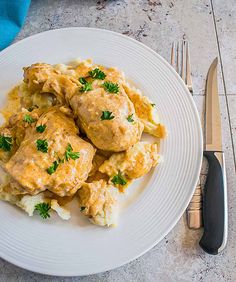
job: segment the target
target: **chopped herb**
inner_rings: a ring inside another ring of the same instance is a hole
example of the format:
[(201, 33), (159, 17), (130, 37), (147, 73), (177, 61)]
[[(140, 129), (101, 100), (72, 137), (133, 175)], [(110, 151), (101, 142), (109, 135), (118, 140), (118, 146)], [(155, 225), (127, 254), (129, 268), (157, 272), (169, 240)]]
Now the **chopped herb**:
[(122, 185), (122, 186), (127, 184), (127, 182), (125, 178), (121, 175), (120, 171), (119, 170), (118, 174), (113, 177), (111, 181), (112, 181), (113, 184), (118, 185)]
[(50, 205), (48, 203), (42, 202), (44, 203), (40, 203), (36, 205), (34, 210), (39, 212), (39, 215), (44, 219), (50, 218), (49, 210), (51, 209)]
[(36, 121), (36, 119), (35, 119), (30, 115), (25, 115), (24, 117), (24, 121), (30, 124)]
[(53, 166), (51, 166), (46, 170), (49, 175), (50, 173), (50, 175), (54, 173), (58, 167), (59, 166), (59, 162), (58, 161), (54, 161), (52, 165)]
[(43, 133), (45, 131), (46, 127), (46, 125), (40, 125), (36, 127), (36, 131), (40, 133)]
[(157, 105), (155, 103), (151, 103), (151, 106), (154, 107)]
[(47, 153), (48, 149), (48, 143), (46, 139), (45, 140), (39, 139), (36, 141), (37, 148), (38, 150), (44, 153)]
[(82, 207), (84, 206), (80, 207), (80, 211), (84, 211), (86, 208), (87, 207)]
[(0, 148), (4, 150), (5, 151), (10, 151), (12, 146), (13, 141), (12, 138), (13, 137), (9, 137), (1, 135), (0, 136)]
[(108, 81), (104, 82), (103, 86), (105, 89), (107, 91), (111, 93), (117, 93), (119, 92), (119, 88), (118, 84), (110, 82), (111, 81)]
[(103, 120), (110, 120), (114, 119), (114, 116), (112, 116), (112, 112), (108, 111), (102, 111), (102, 116), (100, 117), (102, 121)]
[(93, 90), (92, 89), (92, 84), (88, 82), (87, 82), (84, 84), (83, 85), (80, 89), (80, 92), (85, 92)]
[(134, 122), (133, 115), (133, 114), (129, 115), (127, 118), (128, 122)]
[(86, 79), (82, 77), (80, 77), (79, 80), (80, 83), (84, 85), (85, 84), (87, 83)]
[(93, 69), (95, 70), (89, 71), (89, 75), (93, 78), (95, 79), (99, 79), (104, 80), (106, 76), (106, 74), (98, 68)]
[(66, 149), (65, 156), (65, 157), (67, 161), (71, 158), (73, 160), (75, 160), (79, 158), (80, 157), (80, 153), (78, 152), (73, 152), (73, 151), (72, 147), (69, 143)]

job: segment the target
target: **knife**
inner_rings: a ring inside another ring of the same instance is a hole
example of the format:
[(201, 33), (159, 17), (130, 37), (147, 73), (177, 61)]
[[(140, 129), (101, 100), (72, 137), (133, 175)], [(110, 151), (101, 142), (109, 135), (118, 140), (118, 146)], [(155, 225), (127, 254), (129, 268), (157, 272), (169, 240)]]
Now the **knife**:
[(208, 162), (208, 172), (203, 194), (203, 218), (204, 232), (199, 244), (204, 251), (210, 254), (215, 255), (222, 251), (226, 246), (228, 230), (227, 196), (227, 188), (225, 166), (224, 152), (222, 150), (221, 118), (220, 114), (219, 99), (217, 83), (217, 67), (218, 59), (216, 57), (210, 67), (208, 72), (206, 86), (206, 109), (205, 136), (206, 138), (204, 155)]

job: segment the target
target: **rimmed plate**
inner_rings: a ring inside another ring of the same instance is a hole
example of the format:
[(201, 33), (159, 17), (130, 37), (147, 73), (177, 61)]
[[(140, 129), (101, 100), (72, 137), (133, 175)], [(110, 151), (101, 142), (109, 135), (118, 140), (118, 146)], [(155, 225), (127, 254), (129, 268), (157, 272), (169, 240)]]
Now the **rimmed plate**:
[(146, 252), (156, 244), (170, 231), (180, 218), (192, 196), (199, 174), (202, 157), (202, 137), (200, 123), (196, 108), (188, 91), (181, 79), (166, 61), (153, 51), (144, 45), (123, 35), (106, 30), (86, 28), (68, 28), (44, 32), (25, 39), (11, 46), (0, 53), (0, 75), (1, 79), (0, 90), (0, 106), (3, 106), (7, 92), (18, 82), (22, 79), (22, 67), (36, 62), (65, 63), (79, 57), (84, 59), (92, 58), (95, 63), (111, 66), (115, 66), (124, 71), (127, 77), (133, 81), (150, 99), (156, 103), (162, 122), (168, 127), (169, 135), (161, 144), (161, 153), (164, 157), (164, 163), (143, 178), (136, 181), (135, 185), (129, 188), (130, 194), (120, 214), (119, 227), (108, 229), (87, 224), (87, 220), (74, 213), (71, 221), (65, 222), (55, 217), (48, 221), (43, 221), (36, 217), (30, 218), (18, 209), (4, 202), (0, 202), (0, 256), (10, 262), (19, 266), (39, 273), (63, 276), (87, 275), (104, 271), (120, 266), (136, 258)]

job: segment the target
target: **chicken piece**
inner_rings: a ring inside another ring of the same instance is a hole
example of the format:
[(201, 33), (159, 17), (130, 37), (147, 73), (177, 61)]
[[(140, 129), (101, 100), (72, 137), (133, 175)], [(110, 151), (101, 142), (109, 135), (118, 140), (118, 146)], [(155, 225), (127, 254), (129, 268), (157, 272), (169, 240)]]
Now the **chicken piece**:
[(148, 97), (142, 95), (141, 92), (134, 88), (132, 88), (127, 84), (123, 84), (124, 89), (130, 100), (131, 100), (134, 105), (136, 114), (143, 124), (144, 126), (144, 132), (148, 133), (159, 138), (165, 138), (166, 134), (166, 129), (164, 125), (160, 123), (160, 120), (157, 112), (156, 105), (149, 100)]
[[(79, 82), (73, 76), (61, 74), (59, 70), (55, 70), (52, 66), (44, 64), (36, 64), (24, 69), (24, 80), (28, 85), (29, 88), (35, 88), (41, 92), (49, 92), (55, 94), (61, 104), (66, 102), (70, 105), (77, 120), (78, 125), (82, 128), (94, 145), (98, 148), (107, 151), (112, 151), (119, 152), (127, 149), (139, 141), (143, 130), (143, 125), (136, 116), (134, 107), (120, 84), (119, 89), (119, 93), (110, 93), (105, 90), (103, 86), (104, 81), (100, 80), (89, 80), (92, 86), (92, 90), (83, 92), (80, 91), (83, 84)], [(107, 75), (114, 83), (116, 73), (118, 82), (121, 80), (121, 75), (119, 76), (117, 71), (111, 69), (112, 75), (108, 73)], [(132, 121), (127, 120), (130, 116)]]
[(146, 174), (150, 171), (152, 167), (156, 166), (161, 160), (160, 156), (158, 153), (159, 149), (157, 143), (151, 144), (147, 142), (139, 142), (125, 152), (119, 153), (114, 154), (100, 166), (99, 171), (106, 174), (110, 177), (110, 181), (122, 191), (132, 179), (138, 178)]
[(42, 109), (46, 109), (53, 106), (57, 105), (58, 103), (57, 99), (56, 99), (54, 94), (48, 93), (40, 93), (40, 91), (32, 92), (33, 91), (29, 89), (28, 85), (24, 82), (22, 82), (19, 86), (19, 91), (20, 101), (21, 107), (22, 107), (31, 111), (34, 109), (38, 108)]
[[(24, 117), (29, 113), (26, 109), (26, 111), (16, 114), (12, 115), (8, 120), (8, 121), (4, 126), (0, 128), (0, 161), (6, 163), (16, 151), (23, 140), (25, 135), (25, 130), (30, 124), (24, 121)], [(39, 111), (36, 111), (30, 116), (34, 119), (38, 119), (39, 115)]]
[(65, 98), (70, 99), (74, 95), (78, 88), (77, 82), (78, 81), (71, 76), (62, 74), (60, 71), (55, 69), (52, 65), (40, 63), (30, 65), (32, 66), (24, 68), (24, 81), (27, 85), (29, 90), (31, 90), (34, 94), (34, 92), (38, 91), (42, 93), (51, 93), (55, 95), (60, 104), (65, 104), (66, 102)]
[[(119, 94), (115, 94), (107, 93), (102, 87), (85, 93), (81, 95), (74, 95), (70, 101), (70, 104), (76, 117), (78, 117), (78, 124), (86, 133), (88, 137), (96, 147), (105, 151), (111, 151), (118, 152), (126, 150), (140, 140), (143, 129), (143, 125), (136, 116), (133, 105), (121, 88)], [(104, 119), (104, 112), (111, 113), (111, 119)], [(132, 116), (132, 123), (127, 120), (128, 116)]]
[(117, 189), (110, 185), (108, 185), (106, 181), (102, 180), (98, 181), (95, 181), (91, 183), (87, 183), (83, 184), (82, 188), (78, 192), (79, 202), (80, 206), (80, 210), (84, 215), (88, 216), (91, 222), (97, 225), (103, 226), (107, 226), (116, 225), (117, 221), (118, 213), (118, 205), (117, 200), (118, 194)]
[[(67, 116), (56, 107), (44, 113), (36, 120), (31, 121), (26, 129), (24, 138), (16, 152), (7, 163), (3, 165), (3, 169), (10, 175), (12, 179), (10, 183), (12, 189), (20, 191), (21, 194), (26, 193), (32, 195), (36, 194), (47, 189), (61, 197), (74, 195), (87, 178), (92, 165), (92, 161), (95, 151), (92, 145), (77, 136), (78, 130), (75, 125), (73, 119)], [(40, 145), (37, 141), (41, 140)], [(39, 125), (41, 130), (39, 131)]]

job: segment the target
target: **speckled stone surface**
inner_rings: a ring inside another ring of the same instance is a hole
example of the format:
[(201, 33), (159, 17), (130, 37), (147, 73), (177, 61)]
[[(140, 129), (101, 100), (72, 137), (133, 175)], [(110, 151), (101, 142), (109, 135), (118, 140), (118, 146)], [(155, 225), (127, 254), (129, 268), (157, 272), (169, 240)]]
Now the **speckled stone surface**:
[(236, 94), (236, 78), (234, 74), (236, 66), (236, 42), (235, 38), (236, 32), (236, 11), (235, 4), (236, 4), (234, 0), (225, 1), (217, 0), (213, 0), (215, 19), (215, 24), (216, 24), (220, 50), (223, 65), (223, 69), (225, 82), (226, 94)]
[(219, 69), (219, 91), (221, 95), (221, 103), (224, 147), (226, 154), (226, 160), (229, 200), (229, 233), (228, 246), (220, 255), (210, 256), (203, 252), (198, 245), (202, 230), (194, 231), (188, 230), (184, 215), (173, 230), (156, 246), (146, 254), (132, 262), (117, 269), (96, 275), (84, 277), (62, 278), (46, 276), (26, 271), (0, 259), (0, 281), (90, 281), (131, 281), (159, 281), (163, 282), (176, 281), (213, 281), (236, 281), (236, 182), (234, 153), (236, 140), (236, 85), (235, 81), (236, 51), (236, 35), (235, 24), (236, 6), (233, 0), (226, 1), (216, 0), (167, 0), (163, 1), (155, 0), (119, 0), (115, 1), (69, 0), (60, 1), (46, 0), (32, 0), (30, 10), (24, 27), (16, 40), (17, 41), (33, 34), (51, 29), (74, 26), (83, 26), (105, 28), (125, 34), (139, 40), (153, 49), (169, 61), (171, 42), (186, 38), (191, 44), (191, 58), (194, 89), (194, 98), (201, 116), (203, 116), (204, 94), (205, 79), (208, 68), (214, 57), (221, 56), (221, 63)]

